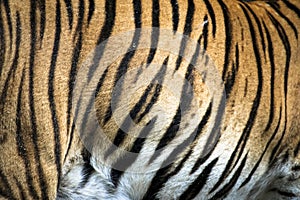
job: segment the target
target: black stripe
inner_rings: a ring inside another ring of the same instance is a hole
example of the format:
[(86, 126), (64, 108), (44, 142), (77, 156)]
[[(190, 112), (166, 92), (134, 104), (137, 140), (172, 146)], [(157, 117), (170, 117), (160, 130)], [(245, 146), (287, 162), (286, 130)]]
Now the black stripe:
[(195, 9), (193, 0), (188, 0), (188, 5), (186, 17), (185, 21), (184, 32), (183, 34), (184, 36), (181, 41), (179, 53), (179, 55), (176, 61), (176, 66), (175, 70), (178, 70), (181, 64), (185, 49), (187, 44), (188, 39), (189, 38), (185, 36), (190, 36), (190, 35), (192, 31), (192, 26), (194, 14)]
[(248, 79), (246, 76), (245, 81), (244, 93), (243, 97), (246, 97), (248, 92)]
[(68, 0), (64, 0), (66, 7), (68, 19), (69, 27), (70, 31), (71, 30), (73, 25), (72, 22), (73, 24), (73, 12), (72, 1)]
[(111, 34), (115, 22), (116, 8), (116, 0), (106, 0), (105, 3), (105, 21), (98, 39), (97, 44), (99, 44), (103, 42), (104, 40), (108, 39)]
[(204, 54), (207, 48), (208, 44), (208, 27), (209, 23), (207, 15), (206, 14), (203, 20), (204, 26), (203, 24), (203, 29), (202, 33), (203, 37), (203, 51), (204, 49), (203, 54)]
[(81, 156), (82, 158), (85, 163), (90, 163), (91, 158), (92, 156), (90, 152), (89, 153), (88, 149), (84, 148), (82, 148), (81, 152)]
[(4, 0), (6, 1), (2, 1), (5, 9), (6, 14), (6, 18), (9, 32), (10, 45), (10, 49), (12, 48), (13, 40), (12, 41), (13, 37), (13, 29), (12, 25), (11, 12), (9, 4), (9, 0)]
[[(188, 66), (187, 70), (185, 74), (185, 80), (189, 81), (189, 83), (192, 87), (194, 83), (193, 84), (194, 78), (192, 73), (195, 69), (194, 63), (195, 64), (197, 63), (200, 52), (200, 42), (202, 37), (202, 33), (198, 39), (196, 48), (192, 58), (191, 62)], [(188, 88), (189, 85), (188, 85), (186, 81), (185, 84), (183, 88), (183, 93), (188, 93), (188, 90), (192, 88)], [(183, 98), (185, 94), (182, 94), (181, 99)]]
[(82, 31), (83, 22), (84, 16), (85, 7), (84, 0), (79, 0), (78, 10), (78, 14), (77, 14), (78, 16), (76, 29), (74, 30), (76, 30), (73, 38), (74, 42), (76, 38)]
[(25, 191), (22, 184), (20, 183), (16, 177), (14, 177), (14, 179), (18, 188), (19, 192), (21, 198), (19, 199), (26, 199), (25, 195)]
[[(72, 107), (73, 89), (76, 77), (77, 71), (78, 62), (82, 46), (82, 33), (79, 33), (79, 36), (75, 45), (72, 56), (72, 61), (71, 68), (69, 74), (69, 79), (68, 88), (69, 86), (68, 95), (67, 122), (67, 131), (68, 135), (70, 133), (71, 115)], [(73, 127), (73, 122), (72, 125)]]
[[(21, 31), (22, 29), (20, 20), (20, 16), (18, 12), (17, 11), (16, 28), (16, 39), (15, 43), (16, 45), (14, 57), (12, 64), (9, 70), (7, 76), (6, 74), (6, 79), (4, 84), (0, 99), (0, 104), (4, 105), (7, 95), (11, 79), (15, 76), (15, 73), (17, 69), (18, 65), (19, 53), (21, 41)], [(3, 110), (0, 111), (3, 112)]]
[[(167, 57), (164, 61), (162, 66), (160, 70), (156, 75), (152, 81), (153, 84), (156, 81), (158, 81), (158, 84), (156, 85), (154, 93), (148, 104), (146, 106), (145, 110), (142, 112), (137, 120), (137, 122), (140, 122), (146, 114), (148, 114), (153, 106), (157, 101), (159, 97), (161, 92), (162, 86), (166, 72), (167, 68), (167, 64), (168, 64), (169, 57)], [(136, 117), (132, 116), (133, 119), (136, 119), (134, 118)], [(145, 99), (146, 101), (146, 98)]]
[(299, 141), (295, 149), (294, 150), (294, 157), (297, 157), (299, 153), (300, 149), (300, 143)]
[(169, 0), (171, 1), (172, 9), (172, 18), (173, 26), (173, 30), (174, 34), (176, 32), (178, 28), (179, 18), (179, 11), (178, 4), (177, 0)]
[[(104, 25), (102, 26), (100, 34), (98, 38), (97, 45), (102, 45), (102, 47), (99, 52), (98, 50), (95, 54), (93, 60), (93, 62), (89, 68), (88, 77), (88, 82), (90, 82), (93, 77), (93, 73), (95, 72), (95, 67), (96, 69), (99, 65), (99, 63), (104, 51), (104, 49), (106, 46), (106, 42), (103, 41), (107, 40), (110, 36), (112, 31), (115, 23), (116, 7), (116, 0), (106, 0), (105, 3), (105, 18)], [(105, 79), (105, 75), (103, 78)]]
[(284, 155), (280, 161), (280, 164), (282, 164), (286, 165), (289, 160), (290, 155), (288, 150), (286, 150)]
[(82, 188), (87, 184), (90, 178), (93, 174), (95, 172), (94, 168), (88, 163), (86, 161), (83, 165), (83, 168), (81, 172), (81, 177), (82, 177), (79, 187)]
[(269, 31), (264, 22), (263, 23), (263, 24), (267, 38), (268, 46), (268, 51), (270, 62), (271, 71), (270, 78), (270, 108), (269, 119), (265, 129), (264, 132), (267, 132), (270, 128), (274, 118), (274, 114), (275, 110), (274, 105), (274, 93), (275, 85), (274, 87), (275, 71), (275, 65), (273, 49), (273, 45), (271, 36)]
[[(241, 29), (241, 41), (242, 43), (245, 39), (244, 33), (244, 31), (245, 33), (244, 28), (240, 19), (240, 17), (237, 17), (239, 24), (239, 25)], [(244, 51), (244, 45), (242, 45), (242, 51)]]
[[(226, 93), (223, 88), (222, 93), (222, 95), (220, 99), (220, 101), (218, 105), (216, 117), (214, 121), (214, 125), (211, 132), (203, 149), (202, 154), (201, 156), (204, 157), (207, 152), (213, 151), (215, 148), (219, 140), (221, 134), (220, 132), (220, 128), (224, 112), (225, 112), (225, 108), (226, 102), (225, 103), (226, 97)], [(207, 63), (209, 60), (209, 59), (208, 55), (205, 55), (205, 65), (207, 65)], [(215, 104), (217, 103), (212, 101), (214, 100), (211, 100), (213, 104)], [(205, 77), (203, 77), (204, 82), (205, 81)]]
[(298, 164), (294, 165), (292, 168), (292, 171), (296, 171), (294, 172), (300, 171), (300, 165), (296, 165)]
[[(161, 153), (161, 149), (170, 143), (175, 137), (179, 129), (181, 118), (181, 114), (180, 105), (177, 109), (177, 111), (170, 125), (167, 130), (164, 134), (162, 138), (160, 140), (157, 146), (156, 147), (155, 151), (156, 151), (152, 156), (148, 162), (148, 164), (152, 163), (156, 158), (160, 156)], [(159, 149), (160, 151), (158, 151)]]
[(147, 65), (149, 65), (152, 61), (156, 52), (157, 48), (156, 48), (158, 43), (159, 35), (159, 30), (155, 28), (160, 26), (159, 21), (160, 13), (160, 9), (159, 0), (152, 0), (152, 25), (153, 29), (152, 27), (151, 39), (151, 46), (149, 54), (147, 60)]
[(73, 121), (70, 133), (68, 133), (69, 137), (69, 139), (67, 147), (66, 153), (64, 157), (63, 163), (65, 163), (68, 157), (71, 147), (73, 143), (74, 134), (75, 130), (75, 122)]
[(91, 156), (92, 156), (90, 152), (85, 148), (83, 148), (81, 152), (81, 155), (84, 162), (82, 167), (83, 167), (81, 171), (81, 177), (82, 177), (81, 181), (79, 185), (79, 188), (84, 188), (85, 186), (89, 181), (89, 180), (94, 173), (96, 172), (92, 165), (91, 164)]
[(228, 174), (231, 167), (235, 158), (236, 158), (235, 164), (233, 165), (233, 169), (235, 165), (236, 165), (240, 158), (242, 154), (247, 142), (257, 114), (258, 108), (260, 101), (262, 90), (263, 78), (261, 64), (261, 60), (259, 52), (258, 45), (256, 39), (256, 35), (253, 24), (252, 23), (249, 15), (245, 7), (241, 5), (240, 5), (246, 17), (248, 22), (252, 40), (252, 45), (254, 52), (257, 66), (258, 80), (257, 90), (256, 95), (254, 101), (252, 105), (251, 111), (245, 127), (241, 136), (234, 150), (231, 155), (229, 160), (221, 176), (218, 181), (210, 192), (212, 192), (218, 188), (218, 187), (223, 181)]
[(1, 145), (7, 142), (7, 138), (8, 134), (4, 132), (5, 133), (1, 133), (0, 140), (0, 145)]
[(95, 9), (95, 4), (94, 0), (89, 0), (89, 4), (88, 19), (88, 24), (90, 24), (90, 22), (94, 13)]
[(45, 30), (46, 16), (45, 4), (45, 0), (41, 0), (37, 1), (39, 5), (40, 17), (41, 18), (40, 21), (40, 44), (41, 46), (42, 42), (44, 35)]
[[(69, 134), (69, 139), (66, 152), (64, 159), (64, 163), (65, 162), (68, 156), (70, 149), (72, 145), (74, 136), (75, 128), (76, 123), (77, 119), (80, 109), (80, 107), (82, 104), (83, 94), (81, 93), (80, 92), (80, 97), (75, 107), (76, 108), (75, 111), (74, 117), (73, 119), (70, 134), (69, 131), (69, 125), (67, 129), (68, 136)], [(83, 117), (84, 122), (81, 126), (81, 130), (83, 130), (83, 131), (79, 133), (79, 135), (82, 139), (83, 137), (82, 133), (83, 134), (84, 133), (83, 124), (85, 124), (87, 120), (86, 115), (88, 114), (84, 113), (85, 114), (84, 119)], [(67, 122), (68, 125), (70, 122), (70, 119), (68, 115)]]
[(147, 92), (148, 90), (147, 94), (146, 91), (142, 97), (141, 97), (139, 101), (136, 105), (133, 110), (130, 111), (130, 115), (133, 120), (136, 120), (137, 115), (140, 111), (143, 105), (148, 97), (148, 93), (153, 89), (154, 85), (153, 83), (156, 81), (158, 81), (158, 83), (155, 88), (154, 93), (148, 104), (147, 104), (145, 109), (143, 113), (141, 113), (141, 114), (137, 120), (139, 123), (145, 115), (148, 114), (152, 107), (157, 101), (159, 96), (160, 96), (161, 91), (164, 78), (166, 73), (167, 67), (166, 68), (168, 61), (169, 57), (167, 57), (164, 61), (162, 66), (158, 73), (156, 75), (151, 82), (151, 83), (146, 90)]
[[(104, 159), (105, 159), (116, 150), (116, 145), (117, 147), (120, 146), (122, 144), (127, 136), (127, 134), (132, 125), (131, 119), (133, 119), (129, 116), (131, 115), (127, 115), (125, 119), (122, 123), (121, 127), (119, 128), (113, 141), (114, 146), (110, 146), (110, 148), (106, 151), (104, 155)], [(146, 93), (147, 96), (150, 91), (149, 85), (143, 96), (144, 96), (146, 92), (147, 94)]]
[[(119, 184), (119, 180), (123, 174), (134, 162), (137, 158), (138, 154), (141, 150), (147, 137), (151, 132), (158, 117), (154, 117), (156, 118), (151, 119), (142, 130), (137, 138), (134, 143), (129, 152), (135, 153), (133, 154), (126, 154), (120, 158), (113, 164), (110, 176), (111, 176), (112, 183), (113, 183), (116, 188)], [(120, 170), (119, 171), (121, 165), (122, 169)]]
[(285, 135), (287, 131), (286, 128), (287, 121), (286, 119), (286, 115), (285, 118), (284, 127), (282, 133), (282, 134), (280, 138), (275, 146), (272, 151), (269, 159), (269, 163), (273, 163), (274, 159), (276, 159), (275, 156), (277, 152), (278, 151), (283, 139), (283, 138)]
[[(171, 174), (170, 172), (170, 177), (175, 175), (183, 168), (185, 163), (189, 158), (192, 153), (193, 153), (193, 149), (190, 149), (183, 158), (178, 165), (172, 172)], [(188, 141), (190, 139), (189, 137)]]
[[(222, 80), (226, 82), (225, 79), (229, 65), (230, 53), (232, 42), (232, 26), (230, 21), (229, 12), (227, 7), (222, 0), (218, 0), (219, 3), (222, 9), (224, 21), (225, 31), (225, 49), (224, 62), (223, 69)], [(227, 91), (226, 92), (227, 94)]]
[(160, 95), (162, 87), (162, 85), (158, 84), (157, 84), (154, 90), (154, 93), (148, 104), (146, 106), (145, 110), (142, 112), (137, 120), (138, 123), (143, 119), (145, 115), (149, 113), (154, 104), (157, 102), (158, 98)]
[(218, 158), (216, 158), (210, 162), (204, 169), (194, 181), (194, 182), (189, 185), (189, 186), (180, 197), (179, 199), (182, 200), (186, 200), (195, 198), (201, 191), (203, 187), (206, 183), (213, 168), (217, 162), (218, 160)]
[[(11, 194), (7, 192), (4, 190), (1, 189), (3, 188), (0, 188), (0, 192), (1, 196), (2, 197), (6, 199), (10, 199), (11, 198)], [(13, 199), (13, 198), (12, 197), (12, 199)]]
[(134, 13), (134, 18), (135, 28), (141, 28), (142, 23), (141, 18), (142, 9), (142, 5), (140, 0), (134, 0), (132, 1), (133, 5)]
[(2, 75), (2, 73), (5, 60), (6, 48), (6, 43), (4, 27), (3, 22), (2, 14), (2, 10), (0, 8), (0, 78)]
[(97, 97), (100, 90), (103, 85), (105, 78), (108, 72), (108, 68), (106, 68), (97, 84), (97, 86), (95, 92), (95, 97)]
[(159, 21), (160, 13), (160, 7), (159, 0), (152, 0), (152, 27), (159, 27), (160, 25)]
[(232, 73), (228, 75), (225, 85), (226, 95), (227, 99), (230, 95), (236, 79), (235, 79), (238, 72), (239, 66), (239, 47), (237, 43), (236, 42), (235, 49), (235, 62), (232, 63), (231, 72)]
[(79, 185), (79, 188), (84, 188), (84, 187), (88, 182), (90, 178), (95, 171), (95, 170), (91, 164), (90, 163), (91, 157), (91, 153), (85, 148), (83, 148), (81, 152), (81, 156), (84, 163), (83, 162), (83, 167), (81, 171), (81, 177), (82, 177), (81, 181)]
[(188, 0), (188, 5), (186, 17), (185, 22), (184, 31), (184, 35), (190, 35), (190, 34), (192, 30), (193, 17), (194, 17), (195, 6), (193, 0)]
[(216, 20), (214, 10), (210, 2), (208, 1), (210, 0), (204, 0), (204, 2), (208, 11), (210, 17), (212, 22), (212, 30), (213, 36), (215, 39), (216, 29)]
[[(69, 136), (68, 147), (65, 156), (64, 160), (67, 158), (69, 151), (72, 145), (72, 142), (74, 135), (76, 123), (78, 126), (77, 122), (78, 114), (83, 112), (81, 108), (83, 97), (83, 93), (81, 92), (78, 100), (75, 106), (75, 115), (73, 112), (73, 120), (74, 121), (70, 122), (70, 116), (68, 112), (67, 123), (68, 125), (67, 132)], [(84, 114), (83, 122), (80, 125), (81, 131), (79, 134), (80, 138), (84, 138), (83, 135), (85, 133), (85, 129), (83, 129), (87, 126), (85, 124), (87, 121), (88, 120), (86, 111)], [(75, 47), (76, 52), (73, 52), (73, 59), (71, 60), (77, 59), (80, 54), (80, 50), (82, 45), (81, 42), (82, 44), (81, 38), (78, 42), (77, 40), (76, 49)], [(74, 71), (72, 76), (70, 76), (70, 80), (69, 84), (73, 82), (74, 85), (76, 73), (75, 74)], [(72, 102), (69, 102), (68, 108), (69, 110), (72, 106)], [(75, 70), (77, 68), (75, 64), (77, 63), (73, 62), (72, 63)], [(69, 133), (69, 124), (72, 123), (71, 130)], [(69, 91), (69, 94), (70, 95), (74, 95), (71, 93), (72, 87)], [(92, 105), (90, 102), (89, 107), (92, 107)], [(94, 98), (91, 98), (90, 101), (91, 103), (91, 100), (94, 100)], [(69, 85), (70, 88), (73, 85)], [(69, 96), (69, 101), (71, 97)], [(74, 56), (75, 54), (75, 58)]]
[(151, 199), (155, 200), (159, 199), (156, 196), (157, 192), (158, 192), (162, 189), (163, 185), (168, 179), (167, 174), (170, 169), (171, 169), (172, 165), (171, 164), (167, 166), (159, 169), (156, 173), (152, 180), (150, 185), (148, 187), (147, 191), (144, 195), (142, 199), (143, 200), (147, 200)]
[(18, 151), (18, 155), (23, 159), (25, 170), (26, 180), (30, 195), (35, 199), (37, 199), (38, 198), (37, 193), (34, 187), (33, 186), (33, 179), (32, 174), (30, 170), (30, 161), (27, 152), (23, 137), (22, 122), (21, 124), (22, 108), (21, 110), (22, 104), (22, 95), (24, 83), (25, 69), (24, 67), (23, 70), (22, 75), (18, 91), (17, 103), (16, 112), (16, 144)]
[[(134, 16), (135, 27), (136, 29), (130, 46), (122, 60), (117, 70), (117, 72), (114, 79), (114, 83), (113, 87), (114, 89), (118, 81), (119, 83), (120, 81), (120, 85), (124, 85), (121, 83), (125, 80), (119, 79), (126, 73), (128, 69), (128, 65), (133, 57), (136, 50), (132, 47), (138, 46), (141, 30), (140, 30), (142, 22), (141, 19), (141, 15), (142, 11), (141, 4), (140, 0), (133, 0)], [(110, 119), (112, 115), (112, 111), (111, 104), (109, 104), (108, 108), (105, 114), (104, 121), (104, 123), (107, 123)], [(117, 93), (114, 97), (116, 102), (120, 101), (119, 100), (119, 93)]]
[[(200, 122), (197, 128), (195, 138), (196, 139), (198, 138), (204, 127), (207, 123), (211, 115), (212, 107), (212, 102), (210, 102), (209, 106), (206, 111), (204, 116)], [(194, 173), (202, 163), (203, 160), (206, 160), (204, 159), (200, 156), (193, 166), (192, 170), (191, 170), (190, 174)]]
[(291, 192), (283, 191), (279, 189), (275, 188), (268, 190), (271, 191), (276, 192), (281, 196), (288, 197), (288, 199), (292, 198), (291, 199), (294, 197), (298, 197), (299, 196)]
[(299, 19), (300, 17), (300, 9), (296, 6), (290, 2), (286, 0), (282, 0), (283, 4), (284, 2), (288, 8), (295, 12), (295, 14), (299, 15), (298, 16)]
[[(51, 61), (48, 79), (48, 97), (51, 114), (52, 125), (53, 129), (54, 137), (54, 149), (56, 168), (58, 175), (58, 183), (60, 182), (61, 166), (61, 151), (60, 130), (58, 122), (58, 118), (56, 112), (56, 107), (54, 95), (54, 82), (56, 66), (57, 58), (59, 50), (60, 41), (61, 27), (61, 13), (59, 0), (57, 0), (56, 3), (56, 10), (55, 31), (55, 35), (53, 47), (52, 52)], [(46, 185), (44, 182), (42, 186)]]
[(160, 140), (158, 144), (155, 149), (156, 153), (152, 155), (152, 156), (148, 162), (149, 164), (151, 163), (160, 155), (161, 151), (157, 151), (164, 147), (172, 141), (175, 137), (177, 132), (178, 132), (181, 120), (181, 112), (180, 105), (179, 105), (176, 112), (175, 116), (174, 116), (172, 121), (167, 130), (164, 134), (162, 138)]
[(153, 87), (153, 84), (150, 84), (145, 91), (139, 100), (133, 108), (131, 109), (129, 114), (122, 123), (121, 127), (119, 129), (115, 138), (114, 139), (113, 144), (117, 146), (120, 146), (126, 137), (128, 132), (132, 125), (131, 121), (136, 118), (137, 113), (139, 112), (145, 102), (145, 101)]
[(107, 159), (114, 151), (118, 149), (117, 147), (119, 147), (123, 142), (127, 136), (127, 133), (129, 129), (129, 127), (124, 125), (126, 123), (130, 123), (129, 120), (130, 122), (130, 117), (127, 116), (122, 125), (123, 126), (125, 126), (125, 128), (119, 128), (113, 141), (113, 145), (109, 147), (109, 149), (105, 152), (104, 157), (104, 159)]
[(291, 20), (278, 9), (278, 7), (274, 6), (274, 4), (269, 3), (269, 4), (281, 18), (285, 20), (293, 30), (294, 33), (296, 38), (298, 39), (298, 31), (297, 29)]
[(254, 173), (258, 167), (263, 157), (267, 151), (269, 147), (269, 146), (274, 139), (278, 132), (280, 126), (281, 120), (281, 116), (282, 112), (281, 111), (281, 106), (280, 108), (280, 113), (277, 125), (272, 135), (266, 145), (265, 148), (260, 157), (251, 171), (248, 176), (244, 181), (239, 188), (239, 189), (246, 185), (251, 179)]
[(216, 200), (221, 198), (225, 198), (231, 189), (233, 188), (237, 181), (245, 165), (247, 159), (248, 153), (247, 153), (243, 159), (240, 165), (234, 174), (229, 182), (213, 196), (210, 200)]
[[(6, 176), (5, 175), (1, 169), (0, 171), (0, 178), (1, 182), (0, 182), (1, 184), (0, 195), (2, 195), (2, 196), (7, 198), (8, 199), (16, 200), (17, 199), (13, 196), (13, 192), (11, 187)], [(3, 189), (5, 190), (2, 190)]]
[(199, 158), (198, 158), (190, 172), (190, 175), (196, 172), (203, 163), (207, 161), (207, 159), (209, 159), (213, 152), (215, 148), (214, 146), (213, 150), (212, 148), (209, 153), (208, 153), (203, 157), (204, 156), (199, 156)]
[[(37, 10), (36, 6), (36, 2), (35, 0), (31, 0), (30, 13), (30, 30), (31, 34), (30, 45), (30, 50), (29, 71), (29, 98), (30, 116), (32, 135), (33, 146), (34, 152), (34, 157), (36, 161), (35, 165), (36, 164), (39, 170), (40, 163), (38, 142), (37, 127), (37, 122), (35, 111), (35, 107), (34, 102), (35, 104), (34, 91), (35, 87), (34, 86), (34, 77), (35, 59), (36, 37), (36, 10)], [(34, 189), (32, 185), (31, 187), (29, 182), (30, 191), (30, 195), (34, 198), (38, 197), (37, 196), (37, 194)], [(39, 180), (41, 177), (39, 173), (39, 175)]]
[[(205, 154), (210, 153), (214, 150), (219, 140), (221, 134), (220, 132), (220, 128), (224, 112), (225, 112), (225, 106), (226, 104), (225, 99), (226, 101), (225, 94), (226, 96), (225, 92), (222, 92), (222, 94), (220, 102), (218, 106), (216, 117), (214, 121), (214, 125), (212, 130), (203, 149), (204, 151), (203, 151), (201, 156), (205, 158)], [(212, 102), (213, 104), (216, 102)]]
[(130, 148), (130, 152), (135, 153), (139, 153), (141, 150), (144, 144), (145, 139), (147, 139), (147, 137), (150, 133), (151, 131), (154, 127), (154, 125), (157, 119), (157, 117), (154, 117), (154, 118), (150, 120), (142, 130), (137, 139), (135, 140), (133, 145), (131, 149)]

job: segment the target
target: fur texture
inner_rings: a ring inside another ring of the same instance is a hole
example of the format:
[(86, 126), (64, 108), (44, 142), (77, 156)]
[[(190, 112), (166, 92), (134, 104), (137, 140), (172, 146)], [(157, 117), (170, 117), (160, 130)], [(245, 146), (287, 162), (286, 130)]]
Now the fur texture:
[(109, 199), (120, 200), (163, 199), (300, 199), (299, 159), (300, 139), (299, 101), (300, 97), (300, 34), (300, 0), (249, 1), (223, 0), (184, 1), (180, 0), (127, 1), (123, 0), (77, 1), (28, 1), (20, 3), (12, 0), (0, 2), (0, 197), (10, 199)]

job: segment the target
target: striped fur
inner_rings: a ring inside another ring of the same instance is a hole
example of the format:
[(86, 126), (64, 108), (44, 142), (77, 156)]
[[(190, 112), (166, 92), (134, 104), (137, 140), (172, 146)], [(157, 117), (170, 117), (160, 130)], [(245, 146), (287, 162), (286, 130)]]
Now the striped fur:
[[(56, 1), (33, 0), (20, 3), (12, 0), (0, 0), (0, 197), (8, 199), (172, 199), (300, 199), (300, 122), (299, 118), (300, 80), (300, 0), (295, 0), (156, 0), (148, 1), (144, 0)], [(79, 92), (95, 80), (97, 84), (95, 94), (86, 98), (85, 93), (76, 94), (76, 87), (82, 83), (87, 84), (79, 87)], [(171, 44), (175, 49), (157, 48), (164, 41), (176, 36), (183, 35), (180, 41)], [(104, 66), (102, 61), (106, 55), (110, 55), (125, 47), (127, 51)], [(92, 109), (107, 140), (99, 136), (91, 118)], [(145, 30), (150, 30), (148, 47), (142, 49)], [(194, 65), (199, 60), (209, 67), (200, 73)], [(212, 94), (211, 87), (219, 87), (220, 93)], [(139, 86), (133, 93), (128, 92), (134, 85)], [(209, 71), (215, 70), (210, 84)], [(116, 43), (110, 43), (110, 38), (117, 38)], [(124, 33), (130, 33), (125, 39)], [(218, 83), (218, 77), (224, 82)]]

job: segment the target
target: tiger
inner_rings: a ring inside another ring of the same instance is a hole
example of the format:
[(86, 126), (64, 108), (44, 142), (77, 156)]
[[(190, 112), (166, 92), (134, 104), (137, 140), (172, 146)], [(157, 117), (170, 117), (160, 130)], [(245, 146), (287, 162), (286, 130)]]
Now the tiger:
[(300, 109), (299, 105), (300, 93), (300, 0), (294, 0), (123, 0), (83, 0), (27, 1), (1, 0), (0, 6), (0, 199), (106, 199), (122, 200), (173, 199), (251, 199), (255, 200), (278, 199), (300, 199)]

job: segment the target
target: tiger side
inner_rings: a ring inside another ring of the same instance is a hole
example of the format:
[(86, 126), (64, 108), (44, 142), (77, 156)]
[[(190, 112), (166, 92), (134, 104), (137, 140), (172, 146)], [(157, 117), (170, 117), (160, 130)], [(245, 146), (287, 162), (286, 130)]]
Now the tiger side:
[(244, 199), (263, 200), (300, 199), (300, 48), (300, 0), (292, 0), (115, 0), (27, 1), (1, 0), (0, 6), (0, 199), (112, 199), (116, 200), (181, 199), (213, 200), (218, 199)]

